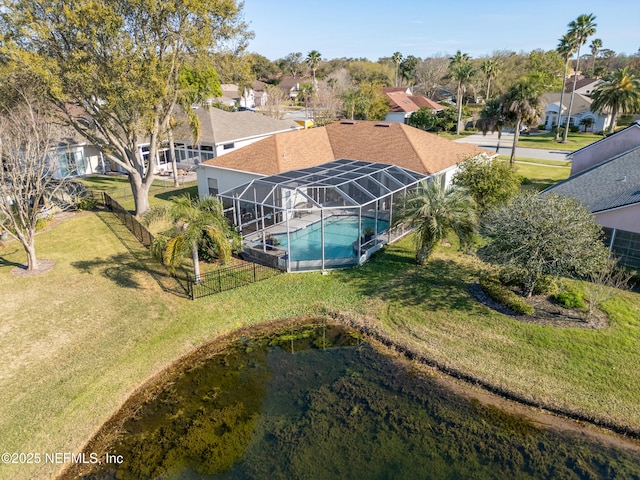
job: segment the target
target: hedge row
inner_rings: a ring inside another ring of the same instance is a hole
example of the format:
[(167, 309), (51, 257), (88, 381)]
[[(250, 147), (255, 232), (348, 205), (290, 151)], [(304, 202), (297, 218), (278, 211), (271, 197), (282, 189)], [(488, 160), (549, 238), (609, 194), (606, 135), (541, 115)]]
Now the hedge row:
[(497, 278), (493, 277), (484, 277), (480, 279), (480, 285), (484, 292), (494, 300), (502, 304), (515, 312), (515, 313), (529, 315), (534, 312), (534, 308), (522, 298), (508, 288), (501, 284)]

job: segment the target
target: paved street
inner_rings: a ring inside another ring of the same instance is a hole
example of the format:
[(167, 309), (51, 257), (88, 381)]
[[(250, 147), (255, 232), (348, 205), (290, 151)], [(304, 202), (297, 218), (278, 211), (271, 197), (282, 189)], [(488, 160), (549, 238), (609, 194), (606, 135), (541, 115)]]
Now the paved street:
[[(569, 152), (527, 148), (517, 148), (516, 153), (516, 157), (537, 159), (554, 160), (558, 160), (567, 161), (566, 156)], [(479, 133), (456, 140), (455, 141), (461, 143), (471, 143), (482, 147), (492, 151), (496, 151), (496, 146), (498, 142), (498, 137), (497, 133), (489, 133), (485, 136)], [(513, 143), (513, 133), (509, 133), (503, 132), (500, 141), (499, 155), (511, 155), (511, 146)]]

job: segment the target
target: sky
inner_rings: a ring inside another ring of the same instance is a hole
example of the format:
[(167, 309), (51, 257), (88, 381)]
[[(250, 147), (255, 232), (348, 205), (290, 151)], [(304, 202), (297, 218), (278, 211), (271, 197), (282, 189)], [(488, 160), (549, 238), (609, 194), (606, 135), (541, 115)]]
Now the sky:
[(319, 50), (323, 59), (364, 57), (374, 61), (381, 57), (388, 57), (398, 50), (404, 56), (412, 55), (423, 58), (431, 56), (449, 56), (459, 50), (475, 58), (486, 56), (497, 50), (521, 51), (528, 52), (535, 49), (551, 50), (556, 48), (559, 38), (568, 31), (567, 24), (582, 14), (594, 14), (596, 18), (596, 34), (588, 40), (581, 53), (588, 53), (588, 45), (593, 38), (601, 38), (604, 47), (619, 53), (634, 54), (640, 49), (640, 0), (535, 0), (531, 1), (505, 0), (466, 1), (462, 0), (396, 0), (383, 2), (374, 0), (244, 0), (244, 16), (255, 36), (250, 42), (248, 50), (274, 60), (281, 58), (292, 52), (302, 52), (305, 57), (311, 50)]

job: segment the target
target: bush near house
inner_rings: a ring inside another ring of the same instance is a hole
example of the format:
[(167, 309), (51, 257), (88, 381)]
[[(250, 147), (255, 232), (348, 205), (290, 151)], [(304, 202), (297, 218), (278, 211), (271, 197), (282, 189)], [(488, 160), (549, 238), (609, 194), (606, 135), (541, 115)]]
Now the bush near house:
[(534, 307), (526, 302), (525, 300), (500, 282), (499, 278), (492, 276), (487, 276), (480, 279), (480, 285), (485, 293), (491, 297), (491, 298), (517, 313), (527, 315), (534, 313)]

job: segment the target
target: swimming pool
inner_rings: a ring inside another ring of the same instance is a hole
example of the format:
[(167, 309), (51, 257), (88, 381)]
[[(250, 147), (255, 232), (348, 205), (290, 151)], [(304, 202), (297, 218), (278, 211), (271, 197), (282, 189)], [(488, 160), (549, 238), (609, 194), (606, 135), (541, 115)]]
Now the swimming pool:
[[(333, 216), (326, 219), (324, 223), (324, 238), (325, 258), (355, 258), (356, 254), (352, 244), (358, 240), (358, 230), (359, 216)], [(322, 241), (321, 222), (316, 222), (304, 228), (289, 233), (291, 244), (290, 260), (295, 261), (322, 260)], [(368, 228), (375, 229), (376, 222), (374, 218), (368, 217), (362, 217), (362, 230)], [(281, 248), (288, 249), (287, 233), (271, 235), (280, 242)], [(377, 234), (385, 231), (388, 227), (388, 221), (377, 219)]]

